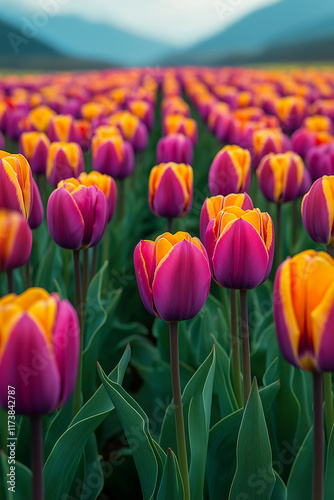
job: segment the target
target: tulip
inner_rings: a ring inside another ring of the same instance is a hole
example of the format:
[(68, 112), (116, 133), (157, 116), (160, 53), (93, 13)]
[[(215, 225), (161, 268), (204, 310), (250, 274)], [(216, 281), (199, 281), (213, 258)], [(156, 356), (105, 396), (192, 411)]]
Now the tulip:
[(20, 212), (27, 220), (31, 212), (33, 195), (32, 182), (32, 173), (28, 161), (20, 154), (11, 154), (4, 151), (0, 151), (0, 208), (6, 208)]
[(134, 253), (134, 264), (137, 282), (142, 301), (149, 312), (167, 322), (177, 322), (195, 317), (203, 306), (209, 293), (211, 277), (206, 250), (198, 238), (192, 238), (188, 233), (179, 232), (174, 235), (166, 233), (158, 237), (155, 241), (143, 240), (136, 246)]
[(70, 115), (56, 115), (50, 119), (47, 130), (47, 134), (51, 142), (72, 142), (76, 141), (76, 135), (74, 118)]
[(42, 105), (35, 108), (29, 112), (28, 116), (28, 120), (31, 125), (31, 131), (37, 131), (46, 133), (50, 120), (57, 114), (49, 106)]
[(310, 237), (315, 241), (326, 245), (330, 245), (334, 243), (334, 176), (327, 176), (325, 175), (315, 181), (308, 193), (303, 197), (301, 210), (303, 223), (306, 230)]
[(90, 122), (86, 120), (75, 120), (74, 124), (75, 136), (75, 141), (79, 144), (83, 151), (87, 151), (89, 150), (91, 146), (92, 132), (92, 127)]
[(226, 103), (222, 102), (218, 102), (213, 105), (210, 112), (208, 116), (208, 127), (211, 133), (215, 134), (220, 142), (224, 142), (227, 138), (228, 133), (232, 117), (231, 113), (229, 111), (229, 107)]
[(5, 146), (5, 139), (2, 132), (1, 131), (0, 129), (0, 150), (2, 150)]
[(214, 280), (223, 287), (228, 288), (246, 290), (255, 288), (266, 280), (271, 270), (274, 251), (274, 235), (272, 219), (267, 213), (261, 213), (260, 209), (246, 210), (234, 206), (226, 208), (217, 214), (216, 218), (211, 220), (207, 227), (205, 238), (205, 246), (207, 250)]
[(231, 206), (235, 206), (239, 207), (243, 210), (253, 210), (253, 204), (251, 199), (247, 193), (240, 193), (238, 194), (229, 194), (226, 196), (219, 195), (206, 198), (204, 202), (201, 210), (200, 219), (200, 238), (204, 245), (205, 242), (205, 233), (208, 225), (211, 220), (215, 218), (220, 211), (226, 208)]
[(77, 250), (94, 246), (99, 242), (103, 235), (107, 223), (108, 215), (108, 206), (106, 198), (102, 191), (96, 186), (87, 187), (81, 184), (77, 181), (73, 182), (61, 182), (59, 187), (50, 196), (47, 207), (47, 221), (50, 234), (54, 241), (60, 246), (67, 249)]
[(318, 115), (314, 115), (312, 116), (306, 117), (303, 122), (302, 127), (314, 132), (327, 132), (331, 135), (333, 135), (334, 130), (332, 121), (328, 116)]
[(192, 142), (189, 138), (184, 135), (180, 133), (176, 133), (164, 137), (160, 139), (157, 145), (157, 163), (165, 163), (170, 162), (192, 164), (193, 158), (193, 147)]
[(57, 294), (50, 294), (41, 288), (31, 288), (19, 296), (13, 294), (0, 298), (0, 338), (1, 342), (0, 359), (0, 405), (7, 410), (8, 400), (8, 386), (15, 387), (15, 397), (16, 413), (23, 415), (40, 415), (52, 412), (66, 403), (72, 394), (77, 374), (79, 347), (79, 332), (78, 319), (74, 309), (68, 300), (61, 301)]
[(325, 175), (334, 175), (334, 143), (330, 143), (312, 147), (307, 153), (305, 162), (308, 170), (309, 171), (313, 181)]
[[(334, 99), (330, 98), (332, 99), (319, 99), (314, 102), (310, 107), (310, 110), (311, 114), (323, 115), (329, 118), (333, 121), (334, 119)], [(331, 91), (332, 93), (332, 88)]]
[(174, 96), (170, 97), (165, 97), (163, 100), (161, 104), (161, 108), (163, 116), (168, 115), (176, 114), (181, 115), (185, 117), (189, 117), (190, 115), (190, 108), (189, 106), (181, 97), (177, 96)]
[[(85, 172), (81, 173), (77, 180), (83, 185), (88, 187), (96, 185), (104, 194), (107, 200), (108, 206), (108, 223), (112, 218), (115, 210), (117, 195), (117, 191), (116, 184), (114, 180), (111, 176), (103, 174), (96, 171), (92, 171), (87, 174)], [(71, 178), (71, 182), (73, 181)]]
[(233, 145), (231, 146), (226, 146), (219, 151), (215, 157), (210, 167), (209, 176), (209, 189), (212, 195), (216, 195), (220, 194), (225, 196), (231, 193), (245, 192), (249, 188), (251, 164), (251, 156), (248, 150), (243, 149), (238, 146)]
[(103, 174), (109, 175), (116, 179), (123, 179), (131, 175), (134, 169), (134, 153), (131, 144), (123, 139), (121, 135), (113, 132), (111, 136), (104, 137), (104, 133), (109, 134), (104, 129), (103, 131), (94, 136), (92, 142), (92, 156), (93, 168)]
[(300, 156), (292, 152), (280, 154), (269, 153), (262, 159), (256, 172), (260, 188), (264, 196), (268, 201), (278, 203), (287, 202), (293, 200), (298, 197), (304, 178), (304, 165)]
[(31, 252), (32, 244), (32, 233), (26, 220), (22, 214), (16, 211), (0, 208), (0, 272), (8, 271), (24, 265), (28, 260)]
[(55, 187), (62, 180), (72, 177), (78, 177), (80, 173), (84, 171), (84, 162), (82, 150), (78, 144), (73, 142), (69, 143), (63, 142), (55, 142), (50, 145), (48, 152), (46, 176), (50, 184)]
[(252, 144), (250, 148), (252, 156), (252, 164), (254, 169), (257, 168), (262, 158), (269, 153), (273, 153), (278, 154), (286, 152), (292, 149), (290, 139), (279, 130), (281, 129), (275, 129), (268, 128), (261, 130), (255, 130), (252, 137)]
[(177, 133), (181, 133), (190, 138), (194, 146), (197, 142), (198, 136), (198, 132), (197, 125), (196, 121), (190, 118), (187, 118), (181, 115), (177, 114), (166, 115), (163, 121), (163, 134), (168, 135)]
[(280, 121), (283, 132), (289, 134), (293, 132), (299, 128), (302, 124), (307, 112), (307, 104), (306, 100), (302, 97), (298, 96), (286, 96), (288, 97), (283, 97), (277, 101), (276, 106), (276, 114)]
[(106, 109), (104, 105), (100, 103), (94, 102), (87, 102), (81, 106), (81, 112), (82, 118), (90, 122), (95, 119), (98, 118), (104, 117), (106, 113)]
[(35, 229), (40, 226), (43, 220), (44, 216), (44, 210), (43, 205), (38, 187), (34, 179), (32, 179), (32, 190), (33, 194), (32, 207), (28, 222), (31, 229)]
[(33, 131), (31, 132), (25, 132), (21, 134), (19, 141), (19, 150), (22, 155), (25, 156), (29, 163), (33, 173), (38, 175), (41, 174), (45, 174), (47, 161), (48, 149), (50, 145), (50, 141), (48, 137), (42, 132)]
[(132, 100), (128, 102), (127, 107), (129, 111), (140, 119), (146, 126), (148, 130), (152, 130), (154, 123), (154, 110), (151, 104), (146, 101), (137, 99), (136, 100)]
[(293, 149), (296, 153), (305, 158), (309, 150), (313, 147), (318, 145), (330, 143), (334, 142), (334, 137), (325, 131), (312, 131), (306, 128), (302, 128), (297, 130), (293, 133), (291, 138)]
[(151, 171), (149, 179), (149, 206), (152, 212), (156, 215), (169, 218), (184, 217), (190, 210), (192, 202), (193, 190), (193, 170), (189, 165), (170, 162), (168, 163), (162, 163), (154, 167)]
[(136, 152), (142, 151), (146, 148), (148, 140), (148, 132), (146, 127), (144, 123), (142, 123), (138, 117), (126, 110), (116, 112), (114, 115), (112, 115), (109, 121), (110, 125), (116, 125), (120, 130), (123, 136), (126, 141), (130, 142)]

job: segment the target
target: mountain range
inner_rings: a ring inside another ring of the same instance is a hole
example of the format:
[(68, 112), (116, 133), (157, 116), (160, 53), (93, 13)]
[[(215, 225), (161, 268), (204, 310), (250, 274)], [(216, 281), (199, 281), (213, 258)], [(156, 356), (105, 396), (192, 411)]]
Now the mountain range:
[(113, 65), (122, 66), (144, 66), (182, 64), (200, 64), (209, 65), (232, 64), (243, 64), (259, 62), (274, 62), (303, 61), (310, 62), (334, 60), (334, 0), (280, 0), (252, 12), (229, 26), (217, 34), (185, 50), (131, 33), (106, 23), (96, 23), (74, 16), (45, 16), (44, 26), (37, 26), (31, 13), (27, 12), (19, 12), (10, 4), (2, 6), (0, 26), (0, 67), (32, 67), (36, 64), (44, 68), (85, 69), (89, 67), (99, 68)]

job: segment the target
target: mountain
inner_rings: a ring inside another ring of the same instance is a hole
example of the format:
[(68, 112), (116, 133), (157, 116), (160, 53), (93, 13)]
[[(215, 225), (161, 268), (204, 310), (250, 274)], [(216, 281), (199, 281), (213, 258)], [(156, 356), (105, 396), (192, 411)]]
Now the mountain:
[(39, 28), (35, 23), (33, 14), (26, 12), (19, 16), (10, 5), (2, 6), (1, 18), (15, 25), (27, 38), (37, 39), (72, 57), (78, 57), (97, 60), (122, 66), (144, 66), (174, 53), (175, 49), (168, 45), (137, 35), (107, 24), (91, 22), (82, 18), (74, 16), (46, 16), (46, 22)]

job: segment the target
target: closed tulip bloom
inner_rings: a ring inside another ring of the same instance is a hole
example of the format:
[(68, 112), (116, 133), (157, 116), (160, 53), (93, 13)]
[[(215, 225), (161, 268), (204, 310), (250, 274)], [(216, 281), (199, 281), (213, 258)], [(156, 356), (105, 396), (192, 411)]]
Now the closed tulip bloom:
[(190, 210), (192, 202), (193, 192), (193, 171), (190, 165), (182, 164), (178, 164), (171, 162), (160, 164), (154, 167), (151, 171), (149, 179), (149, 206), (152, 212), (160, 217), (175, 218), (185, 216)]
[(47, 209), (47, 221), (50, 234), (54, 241), (60, 246), (68, 249), (77, 250), (94, 246), (99, 242), (103, 235), (107, 223), (109, 210), (106, 198), (103, 192), (96, 185), (88, 187), (81, 184), (76, 179), (72, 179), (72, 182), (61, 182), (59, 187), (52, 193), (49, 199)]
[(49, 413), (62, 406), (68, 401), (73, 391), (77, 375), (79, 348), (79, 327), (77, 314), (68, 300), (61, 301), (57, 294), (49, 294), (46, 290), (39, 288), (31, 288), (20, 295), (11, 294), (0, 299), (0, 405), (7, 410), (8, 398), (8, 386), (15, 387), (15, 405), (17, 413), (23, 415), (40, 415)]
[(249, 290), (256, 287), (265, 281), (270, 273), (273, 261), (274, 247), (274, 233), (272, 220), (268, 213), (263, 213), (258, 209), (244, 211), (240, 207), (227, 207), (208, 223), (205, 238), (205, 244), (208, 254), (213, 277), (217, 283), (226, 288)]
[(106, 109), (105, 105), (102, 104), (97, 102), (87, 102), (81, 106), (81, 112), (82, 118), (88, 121), (91, 121), (95, 119), (100, 118), (106, 115)]
[(25, 132), (20, 135), (19, 142), (19, 150), (22, 155), (27, 159), (30, 165), (32, 172), (37, 175), (41, 174), (45, 174), (47, 161), (48, 149), (50, 145), (50, 141), (46, 134), (42, 132), (32, 131), (34, 132)]
[(0, 208), (0, 272), (11, 270), (15, 268), (20, 267), (26, 263), (30, 256), (32, 244), (32, 233), (26, 220), (22, 214), (16, 211)]
[(48, 152), (46, 176), (50, 184), (55, 187), (62, 180), (72, 177), (78, 177), (84, 170), (84, 162), (82, 150), (78, 144), (73, 142), (68, 143), (64, 142), (55, 142), (50, 145)]
[(192, 164), (193, 158), (193, 146), (192, 142), (189, 138), (182, 134), (176, 133), (164, 137), (160, 139), (157, 145), (157, 163), (165, 163), (170, 162)]
[(302, 128), (297, 130), (292, 134), (291, 138), (293, 150), (298, 154), (304, 158), (305, 158), (308, 152), (312, 147), (323, 144), (334, 142), (333, 136), (326, 131), (314, 131), (304, 128)]
[(227, 207), (231, 206), (235, 206), (239, 207), (243, 210), (253, 210), (253, 204), (251, 199), (247, 193), (240, 193), (236, 194), (232, 193), (226, 196), (218, 195), (206, 198), (202, 206), (200, 217), (200, 238), (204, 245), (205, 242), (205, 235), (207, 227), (210, 221), (215, 218), (219, 212)]
[(276, 114), (279, 119), (283, 132), (289, 134), (295, 131), (301, 126), (303, 121), (306, 116), (307, 112), (307, 101), (303, 97), (297, 96), (287, 96), (278, 100), (276, 104)]
[[(314, 102), (310, 107), (310, 110), (311, 114), (317, 114), (325, 116), (331, 119), (332, 120), (334, 120), (334, 99), (330, 98), (331, 99), (319, 99)], [(330, 91), (332, 95), (332, 87)]]
[(333, 325), (334, 317), (334, 260), (326, 253), (313, 250), (307, 250), (291, 258), (287, 258), (279, 267), (275, 277), (274, 288), (274, 317), (278, 342), (284, 358), (293, 365), (304, 370), (315, 372), (334, 371), (334, 363)]
[(333, 135), (334, 130), (332, 120), (327, 116), (318, 115), (314, 115), (312, 116), (306, 117), (303, 122), (302, 127), (314, 132), (327, 132), (332, 135)]
[(240, 146), (232, 145), (230, 146), (226, 146), (219, 151), (215, 157), (210, 167), (209, 176), (209, 181), (208, 179), (210, 194), (215, 195), (220, 194), (225, 196), (231, 193), (236, 193), (248, 191), (250, 181), (251, 161), (251, 156), (248, 150), (238, 147)]
[(134, 253), (134, 265), (139, 292), (145, 307), (150, 313), (168, 322), (173, 322), (190, 319), (197, 315), (203, 306), (208, 296), (210, 285), (211, 277), (208, 259), (206, 251), (199, 239), (184, 232), (179, 232), (174, 235), (166, 233), (158, 237), (155, 241), (143, 240), (136, 246)]
[(4, 151), (0, 151), (0, 208), (6, 208), (20, 212), (28, 220), (32, 207), (33, 190), (32, 185), (32, 173), (28, 161), (20, 154), (11, 154)]
[(171, 114), (173, 115), (168, 115), (164, 117), (163, 124), (163, 131), (164, 135), (168, 135), (176, 133), (181, 133), (190, 138), (194, 146), (197, 142), (198, 136), (198, 132), (197, 125), (196, 121), (191, 118), (188, 118), (178, 114)]
[(161, 106), (161, 110), (163, 115), (170, 115), (175, 114), (182, 115), (186, 117), (190, 117), (190, 108), (188, 104), (181, 97), (177, 96), (172, 96), (170, 97), (165, 97), (162, 101)]
[(82, 119), (83, 120), (75, 120), (74, 124), (75, 134), (75, 141), (73, 142), (77, 142), (81, 147), (83, 151), (87, 151), (89, 150), (91, 146), (92, 134), (92, 127), (90, 122), (86, 120)]
[(103, 136), (105, 132), (101, 132), (93, 137), (92, 144), (92, 161), (94, 170), (98, 171), (103, 174), (109, 175), (116, 179), (123, 179), (131, 175), (134, 169), (134, 152), (130, 143), (124, 140), (120, 134), (114, 133), (108, 137)]
[(251, 154), (252, 152), (252, 165), (255, 170), (257, 168), (262, 158), (266, 155), (272, 152), (273, 153), (278, 154), (286, 152), (292, 149), (291, 141), (280, 129), (274, 128), (268, 128), (260, 130), (255, 130), (252, 137)]
[(73, 116), (69, 115), (56, 115), (50, 119), (47, 130), (47, 134), (51, 142), (72, 142), (76, 141), (75, 122)]
[(55, 111), (49, 107), (44, 105), (41, 105), (31, 110), (28, 115), (28, 119), (31, 125), (31, 130), (33, 130), (46, 133), (50, 120), (56, 115)]
[(103, 174), (96, 171), (92, 171), (88, 173), (82, 172), (77, 180), (82, 184), (88, 187), (91, 186), (97, 186), (103, 192), (106, 197), (108, 205), (108, 223), (112, 219), (115, 209), (116, 205), (117, 193), (117, 189), (116, 184), (114, 180), (111, 176)]
[(29, 225), (31, 229), (35, 229), (40, 226), (43, 220), (44, 216), (44, 210), (43, 205), (38, 187), (34, 179), (32, 179), (33, 198), (32, 203), (32, 208), (28, 221)]
[(315, 181), (308, 193), (303, 197), (301, 209), (303, 223), (306, 230), (309, 235), (314, 241), (328, 245), (334, 243), (334, 176), (324, 176)]
[(146, 126), (150, 131), (154, 124), (154, 110), (151, 104), (144, 100), (139, 100), (130, 100), (127, 105), (128, 110), (133, 114), (139, 118)]
[(139, 118), (127, 110), (117, 111), (114, 115), (112, 115), (109, 121), (110, 125), (116, 125), (120, 130), (122, 134), (124, 139), (130, 143), (135, 151), (142, 151), (146, 148), (148, 140), (148, 135), (147, 128), (145, 124), (141, 122)]
[(305, 162), (308, 170), (309, 171), (313, 181), (325, 175), (334, 175), (334, 142), (312, 147), (307, 153)]
[(292, 152), (280, 154), (270, 153), (263, 158), (256, 172), (260, 188), (265, 198), (269, 201), (279, 203), (291, 201), (298, 197), (304, 178), (304, 165), (300, 156)]

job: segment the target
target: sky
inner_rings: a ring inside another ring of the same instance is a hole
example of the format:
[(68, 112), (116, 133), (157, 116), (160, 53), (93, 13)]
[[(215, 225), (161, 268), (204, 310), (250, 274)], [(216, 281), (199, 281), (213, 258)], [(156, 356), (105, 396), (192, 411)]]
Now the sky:
[(281, 0), (12, 0), (11, 6), (17, 5), (19, 14), (19, 8), (29, 9), (32, 14), (38, 12), (43, 4), (45, 9), (48, 4), (52, 15), (64, 15), (73, 14), (97, 22), (109, 23), (170, 45), (180, 47), (187, 47), (220, 31), (226, 26), (259, 7), (280, 1)]

